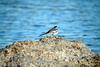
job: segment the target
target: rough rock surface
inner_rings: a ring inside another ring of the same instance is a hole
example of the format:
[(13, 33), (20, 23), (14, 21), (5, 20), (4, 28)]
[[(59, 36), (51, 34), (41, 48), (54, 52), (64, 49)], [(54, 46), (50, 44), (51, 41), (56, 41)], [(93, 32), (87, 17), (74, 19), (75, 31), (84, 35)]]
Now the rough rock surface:
[(100, 67), (100, 55), (97, 55), (92, 52), (91, 51), (85, 44), (78, 41), (63, 40), (65, 39), (58, 37), (46, 37), (48, 38), (43, 38), (38, 41), (32, 42), (33, 41), (18, 42), (14, 43), (11, 45), (5, 48), (0, 51), (0, 67)]

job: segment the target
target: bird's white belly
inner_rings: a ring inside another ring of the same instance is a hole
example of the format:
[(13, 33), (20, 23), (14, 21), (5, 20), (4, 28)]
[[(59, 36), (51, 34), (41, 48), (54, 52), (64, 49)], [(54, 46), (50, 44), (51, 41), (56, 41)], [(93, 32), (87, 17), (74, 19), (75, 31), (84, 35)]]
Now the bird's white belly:
[(52, 31), (52, 32), (48, 34), (52, 35), (57, 35), (58, 34), (58, 30), (54, 31)]

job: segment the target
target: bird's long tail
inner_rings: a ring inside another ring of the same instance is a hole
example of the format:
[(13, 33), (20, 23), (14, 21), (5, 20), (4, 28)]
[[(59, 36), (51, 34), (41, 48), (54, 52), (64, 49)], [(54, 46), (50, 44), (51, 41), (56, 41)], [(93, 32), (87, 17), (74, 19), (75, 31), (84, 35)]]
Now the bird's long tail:
[(39, 36), (42, 36), (46, 34), (47, 33), (44, 33)]

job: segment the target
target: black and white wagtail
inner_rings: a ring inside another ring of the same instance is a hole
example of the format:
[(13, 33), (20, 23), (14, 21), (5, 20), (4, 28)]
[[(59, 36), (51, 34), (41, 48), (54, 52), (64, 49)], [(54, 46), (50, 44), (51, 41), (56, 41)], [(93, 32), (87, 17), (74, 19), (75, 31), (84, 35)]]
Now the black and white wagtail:
[(57, 26), (55, 26), (48, 31), (40, 35), (40, 36), (45, 35), (54, 35), (58, 34), (58, 31)]

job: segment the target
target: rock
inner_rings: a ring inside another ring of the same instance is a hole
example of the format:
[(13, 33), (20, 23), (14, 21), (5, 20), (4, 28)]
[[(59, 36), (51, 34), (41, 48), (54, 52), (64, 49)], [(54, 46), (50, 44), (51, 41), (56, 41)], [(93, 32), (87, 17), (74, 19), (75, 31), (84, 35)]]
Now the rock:
[(32, 42), (32, 41), (16, 42), (1, 50), (0, 51), (0, 67), (99, 67), (100, 65), (100, 55), (97, 55), (90, 50), (84, 43), (78, 41), (74, 41), (66, 40), (62, 38), (58, 37), (46, 37), (48, 38), (43, 38), (38, 41)]

